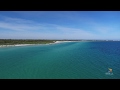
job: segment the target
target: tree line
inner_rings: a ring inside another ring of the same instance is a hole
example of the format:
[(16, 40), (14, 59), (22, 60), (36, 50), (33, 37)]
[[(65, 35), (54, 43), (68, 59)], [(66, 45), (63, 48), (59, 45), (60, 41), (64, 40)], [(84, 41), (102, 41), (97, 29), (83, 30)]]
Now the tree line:
[(54, 43), (56, 41), (54, 40), (35, 40), (29, 39), (31, 40), (24, 39), (26, 40), (21, 39), (15, 40), (17, 39), (0, 39), (0, 45), (8, 45), (21, 44), (41, 44)]

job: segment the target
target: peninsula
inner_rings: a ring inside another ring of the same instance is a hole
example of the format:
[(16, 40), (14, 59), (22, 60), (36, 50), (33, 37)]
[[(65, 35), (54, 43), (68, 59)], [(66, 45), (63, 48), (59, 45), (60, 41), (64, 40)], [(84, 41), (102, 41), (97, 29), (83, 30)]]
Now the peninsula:
[(24, 46), (29, 45), (42, 44), (51, 44), (64, 42), (79, 41), (77, 40), (50, 40), (44, 39), (46, 40), (42, 39), (0, 39), (0, 47), (14, 46)]
[(43, 44), (52, 44), (56, 43), (69, 42), (73, 42), (76, 41), (74, 42), (79, 41), (114, 41), (112, 40), (70, 40), (66, 39), (60, 40), (55, 40), (41, 39), (0, 39), (0, 47), (14, 46), (23, 46), (30, 45)]

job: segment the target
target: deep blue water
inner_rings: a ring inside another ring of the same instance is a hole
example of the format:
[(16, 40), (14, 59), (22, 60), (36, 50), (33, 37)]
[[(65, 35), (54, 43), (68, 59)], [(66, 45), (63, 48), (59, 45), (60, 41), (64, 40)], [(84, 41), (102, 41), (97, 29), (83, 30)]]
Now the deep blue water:
[[(3, 79), (29, 79), (120, 79), (120, 42), (115, 41), (117, 42), (68, 42), (55, 44), (47, 45), (38, 45), (28, 46), (14, 47), (10, 47), (0, 48), (0, 78)], [(104, 73), (108, 72), (108, 68), (112, 68), (113, 72), (113, 75), (107, 75)]]

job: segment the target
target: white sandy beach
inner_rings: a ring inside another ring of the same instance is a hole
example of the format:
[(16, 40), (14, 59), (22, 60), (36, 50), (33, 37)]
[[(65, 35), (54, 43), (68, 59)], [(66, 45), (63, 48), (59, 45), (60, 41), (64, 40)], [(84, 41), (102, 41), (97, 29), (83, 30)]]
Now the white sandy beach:
[(35, 44), (17, 44), (14, 46), (24, 46), (33, 45), (37, 45)]
[(80, 42), (78, 41), (57, 41), (54, 43), (59, 43), (70, 42)]
[(71, 41), (57, 41), (54, 43), (58, 43), (69, 42), (73, 42)]
[(0, 47), (8, 47), (19, 46), (25, 46), (32, 45), (36, 45), (34, 44), (17, 44), (15, 45), (0, 45)]

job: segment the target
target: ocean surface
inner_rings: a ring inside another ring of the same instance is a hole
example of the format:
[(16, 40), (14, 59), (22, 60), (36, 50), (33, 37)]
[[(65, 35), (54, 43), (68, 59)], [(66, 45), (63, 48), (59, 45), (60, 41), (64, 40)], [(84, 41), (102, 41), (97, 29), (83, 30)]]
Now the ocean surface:
[[(107, 41), (109, 42), (69, 42), (59, 43), (48, 45), (38, 45), (28, 46), (8, 47), (0, 48), (0, 79), (120, 79), (120, 42), (114, 41), (115, 42), (111, 42)], [(108, 72), (108, 68), (112, 68), (113, 72), (112, 73), (114, 74), (110, 75), (111, 74), (105, 74)]]

